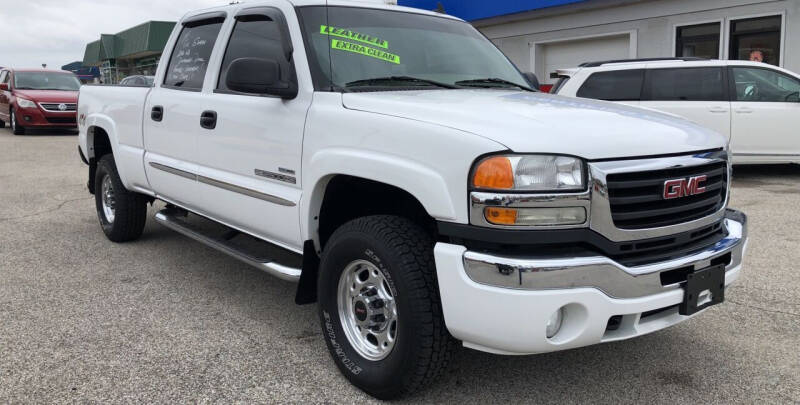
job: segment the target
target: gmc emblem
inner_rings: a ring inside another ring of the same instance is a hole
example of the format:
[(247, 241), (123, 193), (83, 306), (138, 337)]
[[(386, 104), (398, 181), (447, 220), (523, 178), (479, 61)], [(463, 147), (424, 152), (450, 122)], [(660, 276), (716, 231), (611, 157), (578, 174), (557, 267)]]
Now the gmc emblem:
[(701, 194), (706, 191), (705, 183), (707, 179), (707, 175), (700, 175), (702, 176), (697, 176), (686, 179), (678, 179), (668, 180), (664, 182), (663, 197), (665, 199), (672, 199), (684, 197)]

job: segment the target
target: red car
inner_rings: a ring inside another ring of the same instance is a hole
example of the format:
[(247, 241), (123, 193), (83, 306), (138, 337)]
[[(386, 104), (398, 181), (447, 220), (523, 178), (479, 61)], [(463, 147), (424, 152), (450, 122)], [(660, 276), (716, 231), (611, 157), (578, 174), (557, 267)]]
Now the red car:
[(78, 92), (81, 84), (75, 75), (69, 71), (37, 69), (15, 69), (5, 68), (0, 71), (0, 129), (8, 123), (15, 135), (23, 135), (28, 128), (77, 128), (76, 120)]

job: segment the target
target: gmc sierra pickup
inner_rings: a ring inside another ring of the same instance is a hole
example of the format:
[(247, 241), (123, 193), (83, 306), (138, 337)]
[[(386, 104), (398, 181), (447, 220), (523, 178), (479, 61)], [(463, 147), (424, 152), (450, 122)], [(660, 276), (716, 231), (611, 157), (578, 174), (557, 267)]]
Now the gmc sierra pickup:
[(167, 206), (155, 215), (155, 221), (279, 278), (297, 282), (296, 303), (317, 303), (322, 333), (334, 362), (353, 384), (377, 398), (394, 398), (420, 389), (444, 369), (456, 342), (473, 349), (511, 355), (550, 352), (640, 336), (676, 324), (724, 300), (725, 288), (739, 277), (746, 240), (745, 215), (727, 208), (731, 173), (725, 137), (679, 118), (623, 105), (561, 97), (533, 91), (531, 74), (523, 74), (489, 41), (465, 21), (445, 15), (402, 7), (330, 0), (273, 0), (188, 12), (171, 34), (153, 87), (83, 86), (78, 105), (80, 155), (89, 166), (88, 190), (94, 194), (100, 225), (111, 242), (131, 241), (142, 235), (148, 204), (161, 199)]

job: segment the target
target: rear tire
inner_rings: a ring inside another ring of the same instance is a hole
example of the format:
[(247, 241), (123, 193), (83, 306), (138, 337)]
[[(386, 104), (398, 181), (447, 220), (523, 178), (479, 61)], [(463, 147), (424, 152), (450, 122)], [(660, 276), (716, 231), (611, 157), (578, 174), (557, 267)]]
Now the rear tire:
[(410, 394), (431, 383), (446, 367), (454, 349), (454, 341), (446, 329), (437, 286), (433, 251), (434, 241), (422, 228), (407, 219), (393, 216), (371, 216), (354, 220), (338, 228), (328, 242), (322, 255), (318, 282), (319, 316), (328, 349), (340, 371), (352, 384), (374, 397), (386, 400)]
[(138, 239), (142, 234), (146, 221), (148, 199), (143, 195), (126, 190), (120, 178), (112, 154), (107, 154), (99, 160), (95, 175), (95, 195), (97, 214), (103, 231), (109, 240), (120, 243)]
[(10, 111), (10, 123), (12, 131), (14, 135), (24, 135), (25, 133), (25, 128), (19, 125), (18, 122), (17, 117), (13, 109), (11, 110)]

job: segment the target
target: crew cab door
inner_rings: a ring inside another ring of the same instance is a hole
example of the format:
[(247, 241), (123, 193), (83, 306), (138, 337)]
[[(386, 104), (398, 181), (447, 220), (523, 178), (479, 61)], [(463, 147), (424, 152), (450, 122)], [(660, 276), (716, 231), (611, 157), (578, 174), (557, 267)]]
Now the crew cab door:
[(800, 161), (800, 82), (797, 78), (775, 70), (763, 67), (731, 66), (730, 71), (733, 115), (731, 149), (736, 162), (767, 162), (771, 161), (782, 162)]
[[(283, 2), (273, 2), (274, 6), (251, 7), (240, 10), (226, 29), (229, 33), (224, 53), (215, 68), (214, 89), (206, 105), (206, 115), (214, 117), (214, 125), (201, 130), (198, 137), (198, 188), (204, 198), (203, 207), (213, 218), (288, 248), (298, 250), (302, 248), (298, 206), (301, 195), (300, 175), (303, 134), (306, 114), (311, 104), (313, 92), (307, 68), (299, 69), (294, 55), (302, 54), (303, 45), (294, 10)], [(275, 95), (237, 92), (228, 87), (227, 80), (232, 62), (243, 58), (254, 58), (275, 61), (279, 67), (281, 80), (293, 84), (297, 88), (300, 75), (299, 92), (294, 98), (282, 98)]]
[(678, 115), (730, 138), (730, 131), (731, 109), (725, 79), (726, 72), (722, 66), (704, 67), (666, 68), (648, 69), (646, 73), (644, 96), (640, 105)]
[(202, 201), (197, 191), (197, 140), (200, 130), (200, 118), (207, 96), (202, 92), (213, 50), (225, 18), (225, 13), (211, 13), (185, 19), (171, 53), (165, 71), (150, 92), (145, 107), (143, 121), (144, 141), (146, 152), (144, 160), (145, 169), (150, 186), (159, 197), (190, 209), (201, 211)]

